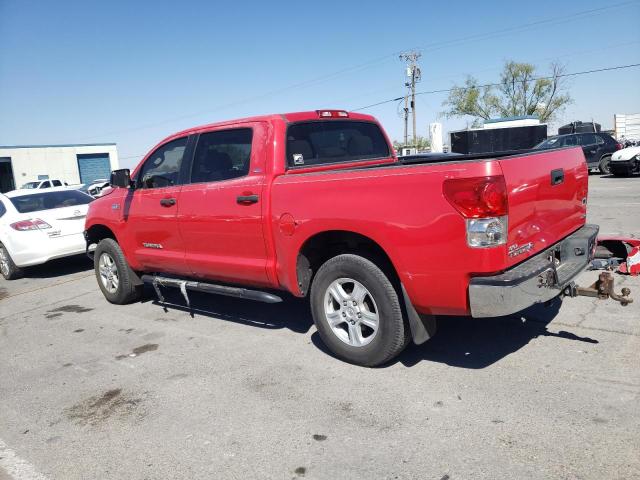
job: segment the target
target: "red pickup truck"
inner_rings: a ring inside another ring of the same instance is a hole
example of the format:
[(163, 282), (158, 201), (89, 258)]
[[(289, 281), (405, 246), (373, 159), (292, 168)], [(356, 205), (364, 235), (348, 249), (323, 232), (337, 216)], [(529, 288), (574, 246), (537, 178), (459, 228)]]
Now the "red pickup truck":
[(96, 247), (93, 254), (98, 285), (109, 302), (122, 304), (139, 299), (143, 282), (151, 282), (162, 300), (162, 287), (178, 287), (189, 302), (188, 291), (197, 290), (268, 302), (280, 301), (278, 289), (309, 298), (314, 322), (323, 341), (338, 357), (360, 365), (374, 366), (391, 360), (412, 340), (419, 345), (435, 332), (434, 315), (471, 315), (478, 318), (507, 315), (564, 294), (592, 257), (599, 227), (585, 224), (588, 186), (587, 164), (579, 147), (506, 156), (413, 157), (398, 159), (383, 129), (372, 116), (337, 110), (322, 110), (249, 118), (207, 125), (179, 132), (158, 143), (131, 174), (127, 169), (112, 172), (113, 190), (90, 204), (86, 222), (87, 251)]

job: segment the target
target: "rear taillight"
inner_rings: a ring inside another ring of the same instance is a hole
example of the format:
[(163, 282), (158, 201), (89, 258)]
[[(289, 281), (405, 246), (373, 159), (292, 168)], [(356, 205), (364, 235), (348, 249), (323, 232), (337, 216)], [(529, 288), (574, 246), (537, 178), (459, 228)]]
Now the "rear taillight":
[(619, 143), (616, 143), (615, 145), (615, 149), (618, 150), (623, 149), (623, 145)]
[(470, 247), (481, 248), (506, 244), (508, 221), (508, 208), (506, 184), (503, 176), (488, 176), (486, 177), (479, 177), (452, 179), (445, 180), (443, 187), (444, 196), (455, 209), (465, 218), (467, 234), (467, 243)]
[(491, 176), (487, 177), (480, 177), (453, 179), (448, 179), (444, 181), (443, 190), (445, 197), (458, 212), (465, 218), (482, 218), (494, 216), (501, 216), (507, 214), (507, 195), (504, 177), (500, 176)]
[(10, 225), (13, 229), (19, 231), (23, 231), (40, 230), (47, 229), (51, 228), (51, 225), (44, 221), (40, 219), (36, 218), (37, 219), (31, 219), (17, 222)]

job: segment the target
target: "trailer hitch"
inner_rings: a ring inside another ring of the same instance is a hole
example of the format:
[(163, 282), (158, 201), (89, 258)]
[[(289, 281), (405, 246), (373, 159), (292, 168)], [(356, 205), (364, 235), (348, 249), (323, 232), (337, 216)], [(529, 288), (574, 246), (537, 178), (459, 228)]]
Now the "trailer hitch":
[(588, 287), (581, 287), (573, 283), (565, 288), (565, 295), (572, 297), (583, 296), (594, 297), (603, 300), (610, 298), (613, 300), (618, 301), (622, 306), (626, 306), (634, 301), (629, 296), (631, 292), (629, 288), (622, 288), (620, 294), (615, 293), (614, 279), (610, 272), (601, 272), (597, 281)]

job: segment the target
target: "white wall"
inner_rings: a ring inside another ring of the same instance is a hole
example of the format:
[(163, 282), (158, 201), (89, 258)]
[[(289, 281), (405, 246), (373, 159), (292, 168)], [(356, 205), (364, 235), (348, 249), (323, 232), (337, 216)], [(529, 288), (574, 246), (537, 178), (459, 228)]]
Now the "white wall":
[(506, 128), (537, 125), (540, 125), (540, 121), (537, 119), (519, 119), (515, 120), (510, 120), (491, 122), (485, 122), (483, 125), (483, 129), (491, 129)]
[(108, 153), (112, 170), (119, 169), (119, 162), (116, 144), (103, 144), (99, 145), (51, 146), (5, 147), (0, 147), (0, 157), (10, 157), (16, 188), (20, 187), (26, 182), (38, 180), (38, 175), (48, 175), (50, 179), (60, 179), (70, 184), (76, 184), (80, 183), (77, 155), (82, 154)]
[(640, 140), (640, 114), (615, 114), (614, 119), (615, 136), (619, 141), (623, 136), (629, 140)]

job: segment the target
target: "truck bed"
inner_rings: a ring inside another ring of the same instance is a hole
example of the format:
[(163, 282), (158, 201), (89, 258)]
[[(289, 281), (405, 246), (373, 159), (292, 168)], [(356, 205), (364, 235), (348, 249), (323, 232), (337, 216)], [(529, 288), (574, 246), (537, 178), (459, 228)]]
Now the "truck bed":
[[(282, 235), (276, 223), (274, 230), (278, 262), (283, 262), (282, 269), (291, 272), (282, 278), (295, 278), (295, 258), (286, 258), (290, 252), (298, 252), (305, 240), (316, 230), (351, 231), (372, 239), (387, 252), (419, 312), (439, 314), (468, 314), (467, 285), (471, 277), (499, 273), (527, 259), (573, 233), (585, 224), (588, 173), (581, 148), (567, 148), (552, 151), (506, 152), (495, 154), (447, 156), (439, 158), (409, 157), (392, 164), (304, 173), (290, 171), (276, 178), (272, 186), (272, 219), (278, 219), (288, 213), (298, 224), (295, 236)], [(465, 220), (444, 197), (443, 184), (445, 179), (504, 175), (508, 197), (508, 237), (505, 245), (491, 248), (471, 248), (467, 245)], [(562, 179), (552, 185), (553, 174)], [(293, 292), (297, 285), (286, 284)]]

